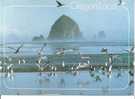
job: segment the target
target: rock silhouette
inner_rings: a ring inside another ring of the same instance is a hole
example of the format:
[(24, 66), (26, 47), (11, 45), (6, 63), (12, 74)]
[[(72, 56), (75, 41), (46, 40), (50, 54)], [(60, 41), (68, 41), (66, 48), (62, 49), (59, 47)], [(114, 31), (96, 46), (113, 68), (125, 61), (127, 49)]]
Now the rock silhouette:
[(51, 28), (48, 38), (48, 40), (75, 40), (83, 38), (82, 37), (78, 24), (72, 19), (69, 17), (65, 15), (63, 15), (57, 20), (56, 21)]

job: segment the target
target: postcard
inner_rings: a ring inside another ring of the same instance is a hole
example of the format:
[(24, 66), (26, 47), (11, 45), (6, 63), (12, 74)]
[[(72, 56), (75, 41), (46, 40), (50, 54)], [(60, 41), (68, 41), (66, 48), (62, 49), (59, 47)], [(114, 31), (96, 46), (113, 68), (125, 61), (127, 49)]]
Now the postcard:
[(0, 0), (0, 94), (5, 95), (77, 95), (100, 96), (100, 95), (107, 96), (128, 96), (133, 95), (134, 91), (134, 45), (134, 38), (133, 5), (134, 0)]

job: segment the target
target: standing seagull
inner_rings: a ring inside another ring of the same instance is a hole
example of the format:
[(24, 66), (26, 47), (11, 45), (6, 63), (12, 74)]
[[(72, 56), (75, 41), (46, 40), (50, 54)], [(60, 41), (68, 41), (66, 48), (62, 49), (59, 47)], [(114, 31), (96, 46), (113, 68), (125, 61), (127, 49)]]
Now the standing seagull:
[(61, 7), (65, 5), (60, 2), (56, 0), (57, 5), (58, 3), (57, 7)]
[(43, 52), (45, 45), (46, 47), (46, 43), (45, 42), (38, 52), (38, 59), (36, 63), (39, 64), (41, 64), (41, 62), (45, 57), (46, 56), (41, 53)]
[(0, 61), (0, 72), (2, 72), (3, 66), (2, 65), (2, 61)]

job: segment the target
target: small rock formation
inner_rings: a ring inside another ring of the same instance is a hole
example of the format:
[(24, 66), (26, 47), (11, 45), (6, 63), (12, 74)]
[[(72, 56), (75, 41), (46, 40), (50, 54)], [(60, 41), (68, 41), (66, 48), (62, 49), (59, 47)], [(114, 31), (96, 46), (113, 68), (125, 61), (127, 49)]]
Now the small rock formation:
[(69, 17), (65, 15), (63, 15), (57, 20), (56, 21), (51, 28), (48, 38), (48, 40), (77, 40), (82, 38), (82, 36), (78, 25), (74, 20)]
[(99, 31), (97, 36), (99, 37), (97, 38), (105, 39), (103, 38), (107, 38), (106, 37), (105, 31), (101, 30), (103, 31)]
[(45, 40), (43, 35), (39, 35), (41, 36), (37, 36), (33, 37), (32, 41), (44, 41)]

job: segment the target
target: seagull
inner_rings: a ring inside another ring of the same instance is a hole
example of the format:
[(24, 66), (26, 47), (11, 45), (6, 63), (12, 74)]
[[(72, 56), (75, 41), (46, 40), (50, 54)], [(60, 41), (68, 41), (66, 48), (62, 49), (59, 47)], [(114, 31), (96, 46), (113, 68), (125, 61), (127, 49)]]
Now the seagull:
[[(16, 51), (13, 53), (16, 54), (20, 57), (24, 57), (20, 55), (20, 51), (24, 44), (22, 44), (16, 49), (12, 47), (7, 47)], [(25, 60), (21, 58), (21, 59), (18, 60), (18, 64), (21, 64), (22, 61), (25, 65), (26, 61)], [(10, 61), (13, 59), (9, 57), (7, 59)]]
[(56, 0), (57, 5), (58, 3), (57, 7), (61, 7), (65, 5), (60, 2), (61, 1)]
[(120, 72), (117, 74), (117, 78), (121, 77), (121, 73)]
[(40, 71), (40, 72), (44, 70), (44, 67), (42, 65), (44, 64), (41, 63), (44, 58), (46, 59), (42, 54), (43, 51), (45, 46), (47, 45), (45, 42), (38, 52), (38, 60), (36, 61), (36, 65), (37, 65)]
[(95, 79), (97, 80), (95, 81), (102, 81), (100, 77), (100, 76), (97, 75)]
[(77, 70), (80, 69), (84, 68), (89, 67), (88, 63), (82, 63), (84, 64), (81, 63), (80, 62), (76, 68)]
[(24, 44), (22, 44), (16, 49), (12, 47), (7, 47), (16, 51), (13, 53), (16, 54), (20, 53), (20, 49), (22, 48)]
[(62, 65), (62, 67), (65, 67), (65, 62), (63, 60)]
[(13, 64), (9, 64), (7, 67), (7, 71), (11, 73), (13, 73)]
[(0, 61), (0, 70), (1, 72), (3, 68), (2, 64), (2, 61)]
[(119, 3), (118, 4), (119, 7), (122, 3), (122, 0), (118, 0)]
[(112, 62), (113, 64), (112, 60), (112, 56), (109, 56), (109, 58), (108, 62), (105, 62), (105, 66), (108, 68), (108, 72), (111, 73), (112, 69)]
[(65, 49), (63, 48), (59, 49), (57, 52), (56, 50), (56, 55), (64, 55), (65, 51), (64, 53)]
[(45, 42), (38, 52), (38, 55), (41, 56), (42, 56), (42, 53), (44, 49), (47, 44)]
[(81, 59), (88, 59), (88, 60), (92, 58), (88, 56), (81, 56)]
[(93, 71), (89, 71), (90, 76), (92, 77), (96, 76), (95, 75)]
[(42, 74), (43, 69), (44, 71), (44, 67), (40, 64), (36, 63), (38, 64), (36, 64), (39, 69), (40, 73), (39, 72), (40, 77)]
[(129, 86), (131, 86), (134, 82), (132, 79), (129, 83)]
[(0, 73), (2, 71), (3, 67), (1, 65), (0, 68)]
[(52, 64), (51, 67), (51, 71), (57, 71), (57, 67)]
[(7, 77), (11, 79), (13, 79), (13, 72), (14, 74), (13, 68), (13, 64), (9, 64), (6, 68), (6, 77)]
[(135, 74), (130, 70), (129, 72), (130, 76), (133, 76)]
[(102, 53), (106, 53), (107, 54), (108, 53), (108, 49), (106, 48), (102, 48), (101, 51)]
[(55, 71), (57, 71), (57, 67), (52, 64), (52, 65), (49, 66), (51, 70), (51, 72), (47, 75), (50, 76), (55, 76)]
[(123, 50), (131, 54), (134, 53), (134, 47), (133, 47), (130, 49)]

